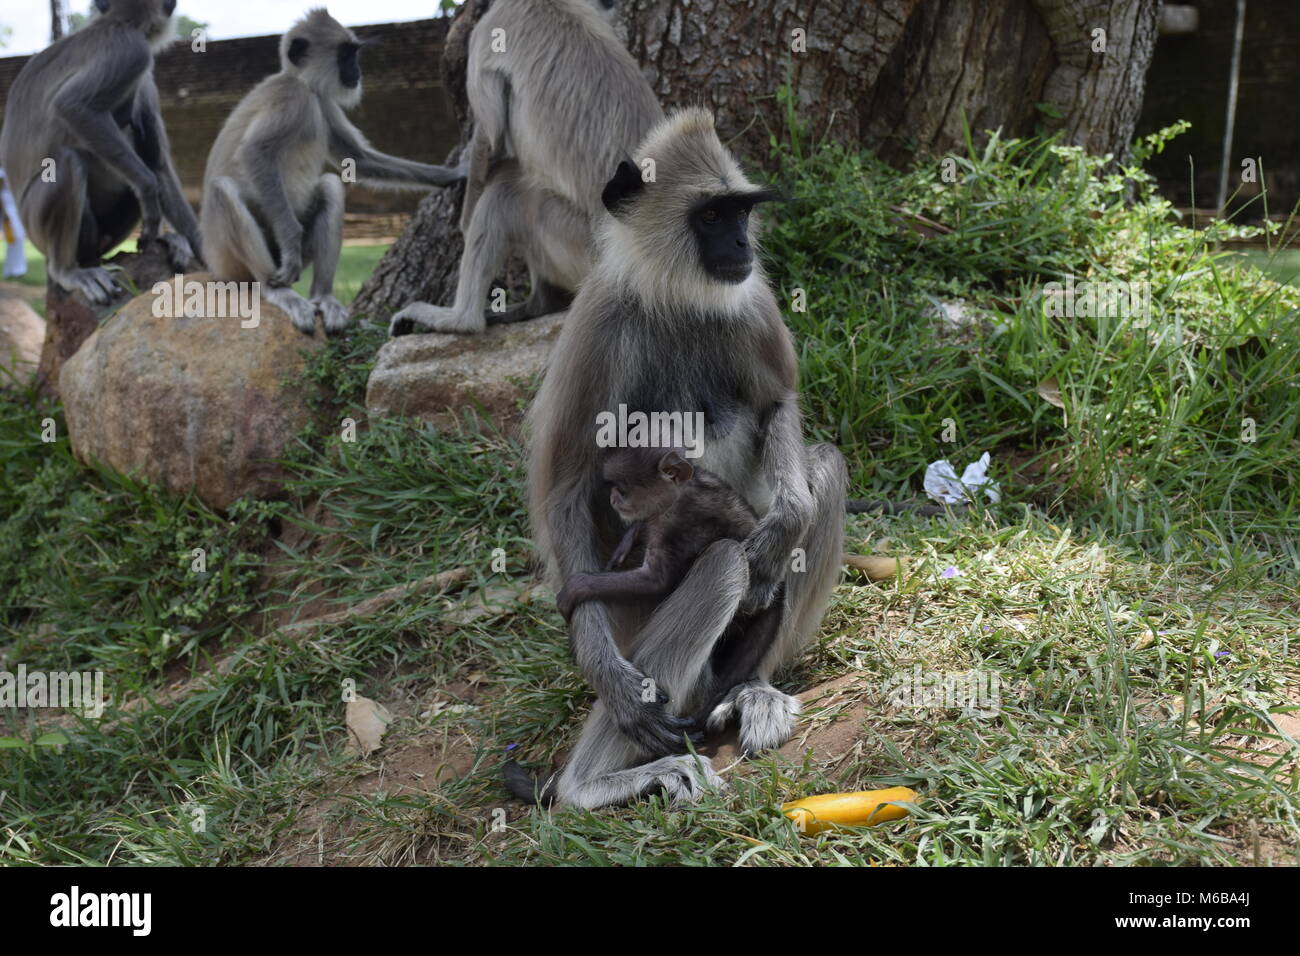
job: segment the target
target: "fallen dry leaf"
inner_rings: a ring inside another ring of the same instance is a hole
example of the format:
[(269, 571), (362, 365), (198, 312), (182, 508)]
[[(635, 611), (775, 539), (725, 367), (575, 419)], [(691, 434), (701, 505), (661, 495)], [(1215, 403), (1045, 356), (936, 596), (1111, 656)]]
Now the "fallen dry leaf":
[(366, 697), (358, 697), (353, 701), (348, 702), (346, 709), (346, 723), (349, 733), (349, 750), (365, 757), (379, 748), (388, 725), (393, 719), (393, 715), (381, 704)]
[(1064, 410), (1065, 406), (1061, 397), (1059, 385), (1055, 376), (1045, 379), (1037, 385), (1037, 392), (1045, 401), (1054, 406)]
[(871, 580), (876, 581), (893, 579), (903, 566), (899, 559), (886, 557), (850, 554), (844, 554), (843, 559), (844, 564), (862, 572)]

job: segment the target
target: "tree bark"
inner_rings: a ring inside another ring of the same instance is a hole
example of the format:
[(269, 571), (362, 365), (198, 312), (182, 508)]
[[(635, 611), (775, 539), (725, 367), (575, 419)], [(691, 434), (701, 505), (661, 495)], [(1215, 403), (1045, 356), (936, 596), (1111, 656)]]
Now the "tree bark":
[[(1008, 137), (1058, 130), (1064, 141), (1095, 153), (1122, 156), (1128, 149), (1141, 107), (1143, 88), (1155, 41), (1161, 0), (1005, 0), (979, 4), (966, 0), (623, 0), (619, 7), (626, 43), (665, 107), (702, 102), (714, 110), (722, 136), (752, 167), (770, 164), (770, 141), (789, 138), (792, 117), (807, 140), (871, 148), (896, 166), (963, 148), (966, 125), (979, 141), (984, 130), (1000, 128)], [(358, 296), (356, 310), (379, 317), (414, 301), (451, 302), (462, 244), (457, 225), (460, 189), (430, 196)], [(458, 14), (443, 52), (448, 85), (465, 129), (464, 74), (468, 34), (492, 0), (468, 0)], [(1105, 30), (1104, 50), (1094, 51), (1095, 29)], [(793, 99), (786, 105), (777, 95), (786, 85)]]

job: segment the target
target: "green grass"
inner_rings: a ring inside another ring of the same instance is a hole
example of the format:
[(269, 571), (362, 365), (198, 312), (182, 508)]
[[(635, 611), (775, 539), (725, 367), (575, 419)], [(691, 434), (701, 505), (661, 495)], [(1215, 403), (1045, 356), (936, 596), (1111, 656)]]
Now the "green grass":
[[(289, 456), (294, 479), (286, 502), (242, 504), (226, 516), (74, 463), (64, 441), (40, 442), (42, 419), (61, 415), (29, 395), (0, 394), (0, 667), (102, 668), (116, 701), (102, 722), (46, 712), (0, 711), (1, 863), (237, 864), (303, 862), (408, 864), (1019, 865), (1300, 863), (1300, 656), (1296, 491), (1300, 291), (1278, 284), (1235, 254), (1213, 252), (1215, 236), (1249, 231), (1226, 223), (1205, 234), (1183, 229), (1138, 169), (1122, 180), (1071, 149), (997, 139), (956, 159), (960, 182), (946, 182), (937, 164), (903, 173), (832, 147), (784, 146), (783, 181), (798, 201), (778, 210), (765, 244), (781, 298), (805, 290), (808, 311), (786, 313), (799, 344), (808, 430), (845, 450), (856, 495), (917, 497), (926, 463), (945, 456), (959, 467), (989, 449), (1005, 500), (960, 519), (849, 518), (849, 548), (906, 557), (900, 578), (874, 585), (846, 576), (811, 649), (781, 680), (790, 691), (813, 689), (794, 745), (729, 772), (730, 790), (683, 809), (654, 797), (614, 811), (545, 813), (505, 801), (498, 778), (504, 752), (543, 764), (571, 745), (591, 694), (570, 661), (562, 624), (547, 595), (532, 595), (520, 441), (473, 422), (442, 431), (403, 421), (369, 421), (351, 444), (325, 424), (363, 415), (364, 385), (384, 330), (359, 328), (319, 353), (300, 382), (321, 414)], [(776, 810), (781, 802), (815, 792), (912, 786), (923, 798), (911, 819), (879, 828), (800, 837)], [(1146, 320), (1049, 317), (1039, 294), (1044, 282), (1070, 275), (1149, 280), (1154, 308)], [(915, 667), (932, 676), (973, 671), (999, 683), (1001, 705), (987, 717), (899, 703), (889, 688)], [(356, 606), (393, 586), (461, 566), (470, 573), (464, 592), (413, 596), (308, 633), (265, 636), (271, 625)], [(352, 689), (395, 712), (383, 749), (366, 760), (345, 753), (344, 696)], [(962, 331), (941, 331), (930, 316), (935, 301), (962, 302), (978, 321)], [(359, 283), (381, 250), (349, 249), (339, 288)], [(952, 230), (925, 238), (906, 226), (916, 215)], [(1055, 379), (1064, 409), (1039, 395), (1044, 380)], [(207, 571), (191, 571), (193, 547), (206, 549)], [(62, 746), (27, 744), (58, 729)]]
[(1275, 281), (1292, 285), (1300, 285), (1300, 249), (1283, 249), (1275, 252), (1260, 250), (1246, 250), (1241, 253), (1245, 260)]

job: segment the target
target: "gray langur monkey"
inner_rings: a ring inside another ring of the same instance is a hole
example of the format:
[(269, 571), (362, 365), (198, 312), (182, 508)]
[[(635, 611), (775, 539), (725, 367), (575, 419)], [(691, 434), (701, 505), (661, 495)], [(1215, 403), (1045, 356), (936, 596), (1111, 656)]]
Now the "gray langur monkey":
[[(173, 165), (153, 75), (153, 55), (176, 38), (172, 18), (176, 0), (95, 0), (96, 15), (84, 28), (61, 39), (30, 59), (8, 90), (3, 128), (0, 132), (0, 160), (16, 193), (22, 222), (36, 247), (46, 256), (48, 275), (57, 285), (99, 306), (112, 300), (119, 292), (111, 273), (101, 265), (102, 259), (141, 225), (141, 241), (162, 240), (174, 267), (186, 269), (199, 245), (199, 224), (186, 201)], [(177, 233), (160, 233), (164, 219)]]
[[(373, 186), (404, 188), (444, 186), (464, 178), (464, 171), (397, 158), (375, 150), (344, 114), (362, 100), (361, 41), (322, 8), (311, 10), (282, 37), (280, 44), (281, 69), (251, 90), (227, 119), (211, 150), (206, 169), (200, 219), (205, 259), (219, 280), (262, 282), (264, 298), (286, 312), (299, 330), (312, 335), (320, 311), (327, 334), (342, 331), (349, 312), (332, 294), (341, 248), (344, 217), (344, 187), (336, 170), (351, 161), (359, 178)], [(309, 302), (291, 288), (308, 263), (314, 267)]]
[[(592, 234), (605, 213), (599, 197), (612, 171), (664, 116), (658, 101), (635, 61), (622, 45), (606, 17), (614, 0), (497, 0), (473, 29), (469, 43), (467, 94), (475, 125), (469, 152), (469, 176), (460, 218), (464, 244), (454, 304), (449, 308), (414, 302), (394, 315), (389, 325), (392, 336), (424, 331), (473, 333), (484, 331), (487, 325), (527, 319), (564, 309), (592, 265)], [(491, 284), (513, 249), (518, 249), (527, 263), (532, 288), (527, 303), (504, 312), (484, 312)]]
[[(563, 771), (544, 788), (561, 803), (591, 808), (625, 801), (656, 787), (675, 799), (692, 799), (717, 778), (708, 762), (685, 752), (701, 696), (713, 692), (708, 677), (717, 642), (737, 613), (755, 614), (785, 594), (778, 635), (751, 678), (730, 688), (706, 720), (712, 731), (738, 717), (741, 747), (751, 753), (779, 746), (791, 735), (799, 702), (770, 685), (771, 674), (800, 651), (817, 629), (840, 569), (847, 476), (844, 461), (833, 445), (804, 445), (793, 342), (755, 252), (752, 207), (776, 196), (751, 184), (716, 135), (711, 113), (687, 108), (654, 129), (636, 151), (637, 165), (624, 161), (602, 195), (607, 215), (598, 240), (599, 258), (572, 305), (530, 414), (529, 496), (535, 539), (552, 588), (604, 567), (623, 534), (602, 481), (597, 415), (625, 406), (629, 413), (702, 413), (705, 426), (700, 464), (736, 490), (761, 517), (743, 542), (715, 540), (694, 560), (681, 583), (654, 608), (590, 601), (574, 607), (569, 638), (577, 663), (599, 696)], [(655, 160), (657, 177), (646, 183), (639, 170), (642, 159)]]

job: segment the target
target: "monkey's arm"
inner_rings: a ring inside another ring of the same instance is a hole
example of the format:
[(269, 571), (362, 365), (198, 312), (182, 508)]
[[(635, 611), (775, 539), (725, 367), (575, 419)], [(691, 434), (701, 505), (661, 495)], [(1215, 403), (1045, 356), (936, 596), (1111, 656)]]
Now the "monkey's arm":
[(741, 604), (740, 612), (751, 614), (770, 605), (783, 578), (791, 552), (812, 523), (814, 505), (807, 478), (801, 418), (796, 395), (792, 392), (777, 401), (771, 413), (760, 458), (759, 466), (773, 492), (772, 505), (743, 544), (750, 564), (750, 590)]
[[(577, 360), (579, 368), (598, 369), (601, 363), (587, 354), (579, 356), (556, 349), (561, 361), (549, 370), (537, 403), (548, 413), (541, 417), (533, 454), (534, 514), (545, 516), (538, 529), (542, 550), (548, 554), (552, 574), (566, 582), (576, 574), (591, 573), (600, 566), (593, 502), (598, 496), (589, 476), (597, 469), (593, 453), (565, 424), (593, 420), (591, 409), (574, 407), (590, 392), (599, 393), (598, 386), (588, 390), (557, 387), (556, 382), (572, 383), (571, 363)], [(656, 686), (653, 700), (644, 699), (647, 676), (621, 654), (616, 643), (609, 609), (595, 600), (575, 607), (570, 622), (570, 646), (576, 663), (606, 707), (621, 732), (646, 752), (661, 755), (686, 752), (685, 735), (698, 733), (694, 721), (670, 713), (665, 705), (670, 701), (662, 689)], [(599, 378), (598, 371), (586, 379)]]
[(331, 158), (341, 165), (348, 160), (354, 161), (359, 177), (372, 181), (369, 185), (416, 188), (431, 186), (446, 186), (466, 178), (468, 170), (468, 159), (456, 168), (429, 165), (392, 156), (374, 149), (356, 127), (352, 125), (337, 107), (326, 108), (326, 117), (329, 124)]
[(161, 211), (164, 218), (189, 244), (191, 257), (200, 250), (200, 242), (198, 221), (185, 197), (173, 164), (169, 141), (161, 117), (156, 86), (149, 77), (137, 94), (137, 109), (134, 125), (137, 132), (139, 154), (155, 173), (160, 193)]
[(621, 566), (636, 543), (644, 528), (643, 522), (635, 522), (629, 526), (605, 567), (605, 571), (613, 571)]
[(61, 87), (52, 100), (53, 114), (61, 120), (73, 138), (126, 181), (141, 203), (142, 236), (149, 238), (157, 234), (161, 218), (158, 179), (141, 158), (113, 115), (115, 105), (128, 101), (131, 88), (150, 67), (151, 53), (147, 42), (134, 29), (111, 34), (116, 46), (91, 60)]
[(612, 601), (627, 601), (663, 597), (670, 593), (675, 583), (663, 562), (651, 558), (639, 568), (623, 571), (580, 573), (569, 578), (557, 599), (557, 606), (567, 621), (571, 618), (574, 606), (591, 600)]

